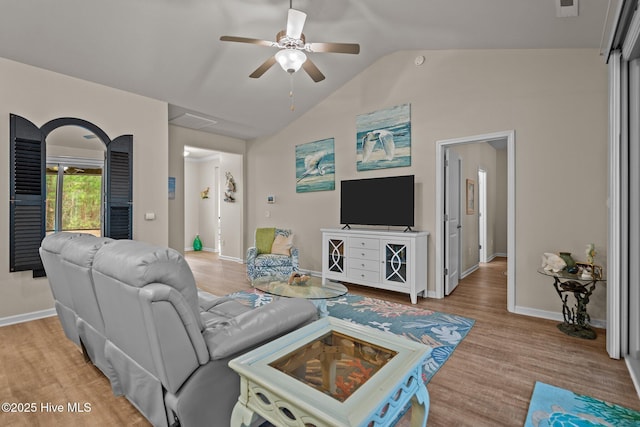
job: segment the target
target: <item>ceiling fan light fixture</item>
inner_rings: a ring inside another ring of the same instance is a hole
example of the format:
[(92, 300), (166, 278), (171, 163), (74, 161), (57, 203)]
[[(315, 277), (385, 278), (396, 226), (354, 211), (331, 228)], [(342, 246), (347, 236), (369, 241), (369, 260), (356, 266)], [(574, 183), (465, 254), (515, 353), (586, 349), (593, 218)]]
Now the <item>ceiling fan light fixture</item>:
[(291, 49), (283, 49), (279, 51), (275, 54), (275, 58), (282, 68), (282, 69), (291, 74), (295, 73), (300, 69), (302, 65), (307, 59), (305, 53), (297, 49)]

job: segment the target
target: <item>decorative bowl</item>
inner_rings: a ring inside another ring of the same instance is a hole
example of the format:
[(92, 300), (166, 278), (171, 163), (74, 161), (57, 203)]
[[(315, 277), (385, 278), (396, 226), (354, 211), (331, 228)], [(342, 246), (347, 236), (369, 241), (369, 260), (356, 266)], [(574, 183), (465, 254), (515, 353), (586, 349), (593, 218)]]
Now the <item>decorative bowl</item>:
[(292, 273), (289, 278), (288, 280), (288, 284), (290, 285), (297, 286), (304, 286), (310, 278), (311, 277), (307, 275), (303, 275), (299, 273)]

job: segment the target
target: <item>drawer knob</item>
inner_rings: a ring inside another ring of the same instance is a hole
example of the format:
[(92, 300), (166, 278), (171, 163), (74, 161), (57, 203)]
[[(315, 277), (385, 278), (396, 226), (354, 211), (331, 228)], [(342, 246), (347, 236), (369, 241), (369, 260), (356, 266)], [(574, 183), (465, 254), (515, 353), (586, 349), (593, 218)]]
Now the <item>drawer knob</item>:
[(364, 246), (364, 242), (361, 242), (361, 245)]
[(366, 254), (362, 253), (362, 257), (363, 256)]

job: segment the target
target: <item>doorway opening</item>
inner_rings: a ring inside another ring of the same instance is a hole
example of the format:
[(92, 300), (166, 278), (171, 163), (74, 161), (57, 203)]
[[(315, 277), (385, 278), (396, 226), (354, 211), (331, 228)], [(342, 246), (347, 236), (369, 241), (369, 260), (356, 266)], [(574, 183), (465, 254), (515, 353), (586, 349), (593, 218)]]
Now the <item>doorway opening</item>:
[[(183, 203), (184, 215), (182, 245), (185, 251), (192, 251), (195, 235), (199, 236), (203, 251), (218, 253), (220, 259), (244, 262), (243, 250), (244, 202), (242, 192), (244, 155), (193, 146), (183, 145), (183, 158), (184, 196)], [(230, 194), (226, 183), (227, 176), (232, 177), (236, 187), (234, 193)]]
[[(449, 272), (447, 268), (449, 262), (455, 259), (455, 255), (448, 252), (450, 248), (449, 235), (451, 224), (447, 224), (447, 214), (445, 210), (447, 206), (447, 192), (445, 184), (446, 178), (446, 161), (445, 157), (447, 149), (463, 144), (486, 143), (506, 145), (507, 169), (507, 264), (507, 309), (512, 313), (515, 309), (515, 175), (515, 130), (437, 141), (436, 146), (436, 249), (436, 281), (435, 298), (444, 298)], [(460, 209), (465, 212), (464, 208)]]

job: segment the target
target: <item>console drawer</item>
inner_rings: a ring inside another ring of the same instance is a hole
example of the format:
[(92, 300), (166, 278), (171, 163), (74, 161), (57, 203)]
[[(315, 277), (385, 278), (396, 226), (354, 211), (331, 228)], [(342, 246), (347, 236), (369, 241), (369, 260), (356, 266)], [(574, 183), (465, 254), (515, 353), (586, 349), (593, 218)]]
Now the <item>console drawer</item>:
[(360, 259), (380, 261), (380, 252), (378, 249), (374, 250), (370, 249), (355, 248), (351, 247), (349, 251), (349, 258)]
[(379, 271), (374, 271), (364, 270), (353, 268), (348, 269), (348, 278), (359, 281), (378, 282), (380, 281), (380, 275)]
[(356, 237), (351, 237), (349, 240), (349, 246), (352, 248), (379, 250), (380, 244), (380, 240), (376, 239)]
[(379, 260), (367, 259), (358, 259), (352, 258), (350, 261), (349, 266), (356, 269), (360, 269), (365, 270), (379, 272), (380, 270), (380, 264), (381, 264)]

